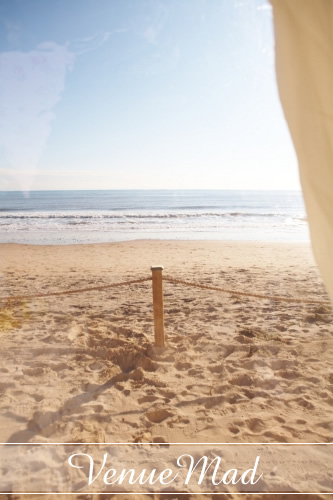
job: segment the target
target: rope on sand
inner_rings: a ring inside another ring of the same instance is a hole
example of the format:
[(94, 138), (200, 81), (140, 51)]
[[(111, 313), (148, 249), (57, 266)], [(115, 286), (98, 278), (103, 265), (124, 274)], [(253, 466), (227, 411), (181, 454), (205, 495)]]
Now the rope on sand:
[(174, 284), (178, 284), (197, 288), (221, 292), (233, 295), (258, 298), (269, 300), (288, 302), (292, 302), (308, 304), (316, 304), (329, 305), (332, 304), (328, 301), (324, 301), (313, 299), (299, 299), (292, 297), (272, 296), (268, 295), (237, 291), (208, 285), (204, 285), (192, 282), (185, 281), (177, 279), (163, 277), (163, 281), (166, 281)]
[[(191, 282), (167, 277), (163, 277), (163, 281), (175, 284), (207, 290), (220, 292), (236, 296), (247, 297), (251, 297), (275, 301), (299, 303), (300, 304), (312, 304), (331, 305), (330, 301), (326, 301), (313, 299), (300, 299), (290, 296), (274, 296), (262, 294), (239, 291), (218, 287)], [(8, 302), (13, 303), (24, 300), (31, 300), (39, 298), (44, 298), (56, 296), (61, 296), (81, 293), (93, 291), (100, 291), (123, 286), (141, 283), (152, 280), (152, 277), (138, 279), (99, 286), (78, 289), (58, 291), (58, 292), (43, 293), (28, 295), (24, 295), (0, 297), (0, 302)]]
[(11, 296), (5, 297), (0, 297), (1, 302), (5, 301), (14, 302), (25, 300), (30, 300), (38, 298), (45, 298), (55, 296), (60, 296), (80, 293), (92, 291), (99, 291), (121, 286), (128, 285), (136, 284), (152, 280), (151, 276), (147, 278), (144, 278), (123, 282), (114, 283), (106, 285), (91, 287), (83, 288), (79, 289), (67, 290), (56, 292), (44, 293), (28, 295)]

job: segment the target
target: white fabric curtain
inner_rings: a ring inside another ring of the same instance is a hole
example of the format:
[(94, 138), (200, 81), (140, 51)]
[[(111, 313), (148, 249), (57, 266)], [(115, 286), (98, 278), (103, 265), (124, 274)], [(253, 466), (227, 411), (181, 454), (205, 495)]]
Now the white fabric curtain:
[(333, 0), (270, 0), (273, 8), (275, 36), (276, 70), (280, 98), (298, 158), (300, 177), (309, 223), (313, 251), (331, 299), (333, 302)]

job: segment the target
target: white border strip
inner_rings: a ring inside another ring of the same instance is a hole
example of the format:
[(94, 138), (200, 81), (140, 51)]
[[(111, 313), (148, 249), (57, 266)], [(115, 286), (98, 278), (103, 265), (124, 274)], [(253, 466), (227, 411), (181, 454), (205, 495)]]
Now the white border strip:
[[(213, 494), (226, 495), (234, 494), (241, 495), (309, 495), (332, 495), (333, 491), (328, 493), (320, 492), (300, 492), (296, 493), (292, 492), (275, 492), (271, 493), (257, 492), (202, 492), (186, 492), (182, 493), (174, 492), (131, 492), (83, 492), (46, 492), (42, 493), (32, 492), (0, 492), (0, 495), (84, 495), (92, 495), (90, 494), (107, 495), (113, 494), (120, 495), (169, 495), (173, 493), (180, 495), (215, 495)], [(178, 442), (168, 443), (163, 442), (159, 443), (129, 443), (123, 442), (117, 443), (113, 442), (107, 443), (60, 443), (62, 442), (52, 443), (48, 442), (46, 443), (0, 443), (0, 445), (12, 446), (19, 445), (31, 446), (38, 445), (48, 446), (49, 445), (74, 445), (78, 446), (89, 445), (98, 445), (102, 446), (111, 445), (131, 445), (138, 446), (155, 445), (159, 446), (162, 445), (166, 446), (179, 445), (230, 445), (234, 446), (247, 445), (276, 445), (285, 446), (296, 445), (300, 446), (309, 445), (322, 445), (326, 446), (333, 445), (333, 442), (325, 443), (282, 443), (278, 442), (270, 443), (197, 443)]]
[(333, 445), (333, 442), (323, 443), (315, 443), (317, 442), (307, 443), (299, 442), (295, 443), (287, 442), (289, 443), (279, 442), (268, 443), (266, 442), (237, 443), (229, 442), (212, 442), (214, 443), (206, 442), (197, 442), (193, 443), (187, 442), (174, 442), (170, 443), (166, 442), (147, 442), (143, 443), (115, 442), (107, 442), (103, 443), (99, 442), (55, 442), (41, 442), (37, 443), (31, 442), (18, 443), (4, 442), (0, 442), (0, 445), (4, 445), (8, 446), (13, 445), (24, 445), (28, 446), (41, 445), (45, 446), (52, 445), (75, 445), (79, 446), (88, 445), (99, 445), (103, 446), (108, 445), (132, 445), (136, 446), (157, 445), (170, 445), (168, 446), (177, 445), (229, 445), (233, 446), (252, 445), (265, 445), (269, 446), (274, 445), (286, 446), (295, 445), (324, 445), (326, 446)]

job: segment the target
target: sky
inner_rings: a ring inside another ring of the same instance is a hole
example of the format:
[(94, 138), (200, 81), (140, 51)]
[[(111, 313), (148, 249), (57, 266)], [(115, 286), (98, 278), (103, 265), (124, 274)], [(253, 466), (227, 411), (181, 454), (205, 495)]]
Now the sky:
[(0, 0), (0, 190), (85, 189), (299, 189), (297, 162), (278, 96), (274, 65), (274, 42), (271, 6), (265, 0)]

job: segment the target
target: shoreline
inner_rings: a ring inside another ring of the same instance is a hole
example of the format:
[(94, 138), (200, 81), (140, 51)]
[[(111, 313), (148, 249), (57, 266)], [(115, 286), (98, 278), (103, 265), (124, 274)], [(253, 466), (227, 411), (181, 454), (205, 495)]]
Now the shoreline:
[(90, 241), (84, 238), (78, 241), (73, 241), (72, 237), (68, 237), (68, 242), (64, 239), (47, 241), (45, 237), (41, 239), (36, 238), (36, 242), (27, 238), (27, 241), (6, 241), (1, 241), (1, 235), (0, 238), (0, 245), (7, 244), (43, 245), (48, 246), (53, 246), (55, 245), (60, 246), (94, 244), (105, 244), (120, 243), (140, 241), (172, 241), (177, 242), (186, 241), (199, 242), (204, 241), (233, 243), (244, 242), (253, 243), (257, 242), (268, 243), (282, 243), (291, 244), (298, 243), (311, 244), (311, 241), (309, 237), (305, 238), (304, 237), (296, 239), (283, 238), (281, 239), (252, 237), (248, 238), (235, 237), (229, 238), (224, 237), (218, 238), (214, 234), (210, 237), (205, 236), (201, 238), (197, 237), (189, 238), (182, 238), (176, 237), (172, 238), (171, 236), (160, 238), (155, 235), (150, 237), (144, 238), (140, 237), (140, 232), (138, 232), (138, 237), (130, 237), (123, 239), (117, 239), (111, 240), (105, 239), (105, 233), (101, 233), (102, 237), (99, 239), (91, 239)]
[(288, 242), (246, 241), (188, 240), (148, 240), (142, 239), (122, 242), (77, 244), (65, 245), (34, 245), (22, 243), (0, 243), (0, 250), (0, 271), (15, 266), (25, 271), (44, 276), (53, 268), (56, 275), (71, 273), (77, 266), (77, 271), (90, 274), (105, 272), (118, 278), (123, 275), (130, 276), (129, 272), (136, 276), (140, 273), (150, 271), (151, 265), (164, 265), (166, 272), (188, 273), (197, 269), (212, 274), (219, 273), (225, 269), (239, 267), (257, 269), (256, 275), (262, 266), (263, 272), (267, 270), (267, 265), (273, 268), (280, 267), (284, 269), (290, 266), (294, 267), (295, 271), (302, 271), (307, 265), (313, 274), (319, 276), (310, 244), (303, 242), (292, 243)]
[(139, 242), (167, 243), (194, 243), (192, 244), (201, 243), (205, 243), (213, 244), (211, 243), (222, 244), (245, 244), (254, 245), (258, 244), (277, 245), (300, 245), (311, 246), (311, 241), (281, 241), (259, 240), (228, 240), (206, 239), (183, 239), (179, 240), (170, 238), (171, 239), (160, 239), (154, 238), (148, 239), (142, 238), (138, 238), (133, 240), (128, 240), (104, 242), (88, 243), (57, 244), (46, 244), (44, 243), (36, 244), (20, 242), (0, 242), (0, 247), (6, 245), (12, 245), (33, 246), (31, 247), (40, 246), (51, 247), (56, 246), (60, 247), (75, 246), (79, 245), (84, 246), (100, 245), (101, 246), (106, 245), (127, 244)]

